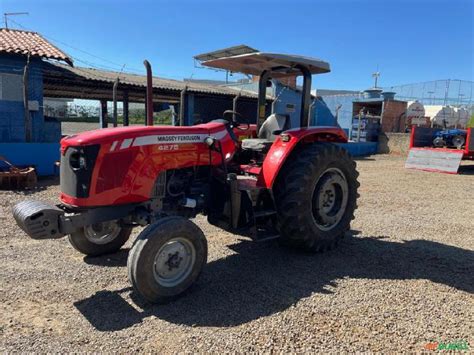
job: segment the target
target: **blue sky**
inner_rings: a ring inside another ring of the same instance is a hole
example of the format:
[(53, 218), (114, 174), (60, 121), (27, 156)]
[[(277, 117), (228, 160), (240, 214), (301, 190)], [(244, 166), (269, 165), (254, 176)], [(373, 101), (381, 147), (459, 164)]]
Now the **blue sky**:
[[(0, 0), (0, 12), (28, 11), (30, 15), (11, 17), (13, 21), (56, 40), (55, 44), (77, 59), (76, 66), (89, 66), (85, 63), (118, 70), (125, 64), (125, 71), (143, 71), (143, 59), (148, 58), (154, 67), (154, 75), (180, 79), (184, 77), (224, 79), (224, 74), (194, 67), (193, 55), (237, 44), (246, 44), (261, 50), (308, 55), (330, 61), (332, 72), (314, 78), (313, 88), (363, 89), (372, 85), (371, 73), (378, 68), (381, 73), (380, 86), (386, 86), (440, 79), (456, 79), (473, 80), (474, 52), (473, 26), (473, 0), (387, 0), (280, 1), (276, 0), (202, 1), (88, 0), (83, 1), (35, 0)], [(11, 28), (20, 28), (18, 24), (10, 22)]]

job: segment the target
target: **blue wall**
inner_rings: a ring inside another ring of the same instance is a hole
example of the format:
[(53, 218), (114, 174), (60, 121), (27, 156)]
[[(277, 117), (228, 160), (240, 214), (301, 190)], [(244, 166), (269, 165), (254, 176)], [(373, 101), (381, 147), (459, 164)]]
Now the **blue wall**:
[(0, 143), (0, 154), (13, 164), (19, 166), (35, 166), (38, 176), (58, 175), (58, 167), (55, 166), (55, 162), (60, 159), (60, 147), (59, 143)]
[(336, 113), (336, 108), (340, 105), (342, 105), (338, 113), (338, 121), (339, 125), (343, 128), (349, 129), (351, 127), (352, 117), (352, 106), (353, 100), (360, 98), (360, 95), (346, 94), (348, 95), (342, 94), (344, 95), (335, 95), (323, 96), (319, 99), (324, 102), (325, 107), (330, 111), (330, 114), (334, 117)]
[[(2, 100), (0, 97), (0, 142), (25, 142), (24, 111), (23, 97), (22, 96), (12, 100)], [(29, 101), (37, 101), (39, 108), (37, 111), (30, 111), (32, 126), (32, 142), (40, 142), (44, 141), (43, 97), (43, 87), (42, 60), (35, 58), (31, 58), (30, 65), (28, 87)], [(0, 58), (0, 73), (13, 74), (23, 76), (23, 72), (26, 62), (26, 58), (21, 56), (8, 56), (2, 55)]]

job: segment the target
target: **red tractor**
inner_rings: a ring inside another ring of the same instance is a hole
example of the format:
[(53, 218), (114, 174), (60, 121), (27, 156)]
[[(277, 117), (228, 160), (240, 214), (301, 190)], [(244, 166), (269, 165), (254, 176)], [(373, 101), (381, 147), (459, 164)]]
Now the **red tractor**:
[[(309, 127), (311, 74), (330, 72), (329, 63), (306, 57), (257, 52), (211, 60), (202, 64), (212, 67), (259, 76), (259, 85), (257, 118), (253, 125), (234, 111), (226, 111), (221, 119), (193, 126), (148, 126), (102, 129), (67, 137), (61, 141), (60, 185), (60, 205), (53, 206), (37, 201), (23, 201), (14, 206), (13, 213), (18, 225), (33, 239), (60, 238), (68, 234), (70, 243), (81, 253), (92, 256), (116, 252), (125, 244), (134, 226), (146, 226), (135, 241), (128, 258), (128, 273), (135, 290), (150, 302), (165, 302), (181, 294), (195, 282), (207, 260), (207, 242), (203, 233), (190, 219), (199, 214), (207, 215), (209, 223), (231, 232), (258, 240), (278, 237), (282, 244), (316, 252), (333, 248), (348, 230), (356, 208), (358, 183), (356, 165), (347, 151), (335, 143), (348, 141), (343, 129), (335, 127)], [(303, 74), (302, 96), (299, 127), (290, 127), (289, 116), (276, 114), (266, 117), (267, 83), (270, 78), (278, 79)], [(152, 101), (149, 91), (146, 100)]]

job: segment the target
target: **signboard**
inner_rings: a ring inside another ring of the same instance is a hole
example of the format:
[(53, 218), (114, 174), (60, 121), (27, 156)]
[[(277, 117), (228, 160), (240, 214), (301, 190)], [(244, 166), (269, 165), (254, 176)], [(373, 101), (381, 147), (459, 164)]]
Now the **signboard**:
[(289, 113), (294, 113), (295, 111), (295, 104), (288, 104), (290, 103), (286, 104), (286, 112)]

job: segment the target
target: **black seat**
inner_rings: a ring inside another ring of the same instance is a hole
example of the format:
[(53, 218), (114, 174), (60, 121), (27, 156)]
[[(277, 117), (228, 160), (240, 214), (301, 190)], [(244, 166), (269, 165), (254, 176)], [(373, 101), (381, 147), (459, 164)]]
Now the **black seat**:
[(266, 151), (270, 148), (276, 138), (281, 132), (286, 130), (290, 128), (290, 120), (288, 115), (276, 114), (272, 114), (266, 119), (260, 128), (258, 134), (258, 138), (250, 139), (244, 139), (242, 142), (242, 149), (247, 150), (260, 151), (258, 152)]

